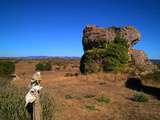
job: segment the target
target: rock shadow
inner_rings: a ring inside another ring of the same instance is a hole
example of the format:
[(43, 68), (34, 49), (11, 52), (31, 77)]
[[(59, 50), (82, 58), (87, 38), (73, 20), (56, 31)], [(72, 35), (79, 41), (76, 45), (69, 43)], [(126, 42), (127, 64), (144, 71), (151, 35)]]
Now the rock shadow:
[(138, 78), (134, 77), (129, 77), (125, 84), (126, 87), (132, 89), (132, 90), (141, 91), (145, 93), (153, 96), (160, 100), (160, 88), (153, 87), (149, 86), (143, 85), (140, 78), (136, 77)]

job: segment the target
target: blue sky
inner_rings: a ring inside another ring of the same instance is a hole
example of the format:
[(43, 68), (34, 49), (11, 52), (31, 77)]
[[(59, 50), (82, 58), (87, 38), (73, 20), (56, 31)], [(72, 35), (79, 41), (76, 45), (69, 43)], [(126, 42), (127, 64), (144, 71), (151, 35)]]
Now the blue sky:
[(85, 25), (90, 24), (95, 24), (102, 27), (117, 26), (133, 25), (141, 32), (142, 36), (141, 40), (135, 47), (136, 49), (140, 49), (144, 50), (148, 54), (149, 58), (160, 58), (160, 20), (160, 0), (0, 0), (0, 56), (80, 56), (83, 54), (82, 39), (82, 32)]

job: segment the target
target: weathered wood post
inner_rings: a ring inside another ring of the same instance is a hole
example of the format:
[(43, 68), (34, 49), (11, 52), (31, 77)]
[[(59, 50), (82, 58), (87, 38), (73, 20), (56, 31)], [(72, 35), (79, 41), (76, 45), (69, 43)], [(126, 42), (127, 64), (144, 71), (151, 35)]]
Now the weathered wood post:
[(33, 104), (33, 120), (41, 120), (41, 109), (40, 98), (40, 94), (38, 92), (34, 95), (36, 95), (36, 99), (34, 103)]
[(40, 72), (38, 72), (34, 74), (32, 80), (31, 79), (30, 89), (25, 98), (26, 100), (26, 108), (30, 115), (30, 119), (33, 120), (41, 120), (41, 111), (40, 96), (40, 92), (42, 88), (40, 85), (41, 78), (40, 76)]

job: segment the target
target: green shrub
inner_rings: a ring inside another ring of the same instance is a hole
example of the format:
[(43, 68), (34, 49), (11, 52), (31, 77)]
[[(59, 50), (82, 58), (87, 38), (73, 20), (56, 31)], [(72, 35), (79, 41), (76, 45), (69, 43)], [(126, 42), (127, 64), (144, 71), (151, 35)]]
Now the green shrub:
[(0, 61), (0, 76), (7, 77), (8, 77), (15, 72), (15, 66), (14, 62), (6, 61)]
[(94, 104), (86, 104), (85, 107), (86, 108), (90, 110), (97, 110)]
[(103, 66), (104, 71), (107, 71), (105, 72), (110, 71), (116, 70), (116, 67), (117, 69), (120, 65), (119, 59), (118, 61), (117, 58), (114, 56), (109, 56), (111, 57), (106, 57), (106, 59), (104, 63), (104, 68)]
[(107, 97), (102, 95), (101, 97), (97, 99), (98, 102), (103, 103), (109, 103), (110, 101), (111, 100)]
[(45, 66), (45, 70), (49, 71), (52, 70), (52, 67), (50, 63), (47, 63), (43, 66)]
[[(83, 72), (81, 68), (81, 72), (83, 73), (96, 73), (101, 71), (101, 68), (99, 64), (95, 62), (96, 63), (92, 62), (94, 63), (89, 62), (91, 63), (87, 63), (83, 65), (84, 66), (83, 70)], [(81, 66), (81, 67), (82, 67), (83, 66)]]
[(125, 64), (127, 64), (129, 59), (128, 52), (127, 42), (125, 40), (121, 39), (118, 39), (117, 36), (114, 42), (115, 43), (112, 43), (108, 44), (105, 54), (104, 71), (111, 71), (115, 70)]
[(93, 41), (91, 45), (91, 43), (88, 43), (88, 38), (84, 36), (82, 39), (83, 43), (83, 47), (84, 51), (90, 50), (96, 48), (106, 48), (106, 46), (107, 44), (105, 39), (104, 38), (100, 38), (98, 37), (96, 41), (95, 39), (94, 43)]
[(36, 66), (36, 70), (44, 71), (48, 71), (52, 70), (52, 66), (51, 63), (38, 63)]
[(148, 97), (141, 93), (136, 93), (135, 95), (134, 93), (132, 100), (136, 102), (148, 102)]
[(120, 46), (124, 46), (126, 48), (130, 47), (129, 46), (127, 41), (129, 41), (124, 38), (121, 38), (120, 35), (117, 35), (114, 40), (114, 43), (120, 45)]
[(86, 51), (84, 55), (82, 57), (80, 63), (80, 71), (83, 73), (94, 73), (99, 72), (101, 71), (103, 67), (102, 66), (102, 60), (100, 60), (104, 57), (105, 49), (95, 49), (97, 48), (90, 50)]
[(40, 63), (39, 62), (36, 66), (36, 70), (44, 71), (42, 70), (44, 70), (44, 64)]
[[(105, 45), (104, 46), (104, 42), (101, 48), (99, 44), (97, 48), (94, 48), (86, 51), (85, 52), (81, 59), (80, 66), (80, 71), (83, 73), (96, 73), (101, 71), (105, 71), (105, 72), (109, 71), (113, 71), (118, 69), (124, 65), (128, 63), (129, 58), (128, 53), (128, 49), (127, 40), (121, 38), (117, 36), (114, 41), (109, 43), (105, 43)], [(97, 40), (97, 42), (100, 41), (102, 40)], [(101, 43), (102, 42), (98, 43), (101, 44)]]

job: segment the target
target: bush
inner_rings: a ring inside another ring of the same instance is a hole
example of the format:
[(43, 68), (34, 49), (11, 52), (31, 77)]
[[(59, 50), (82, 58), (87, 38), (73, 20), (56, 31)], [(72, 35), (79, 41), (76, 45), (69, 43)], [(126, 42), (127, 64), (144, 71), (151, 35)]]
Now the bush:
[(136, 95), (135, 93), (132, 99), (133, 101), (138, 102), (148, 102), (148, 97), (141, 93), (140, 94), (136, 93)]
[(108, 46), (107, 46), (105, 54), (104, 71), (111, 71), (115, 70), (123, 65), (128, 63), (129, 58), (128, 53), (128, 48), (127, 43), (125, 39), (122, 39), (118, 37), (116, 37), (113, 43), (108, 44)]
[(52, 65), (49, 63), (38, 63), (36, 66), (36, 70), (44, 71), (48, 71), (52, 70)]
[(106, 49), (98, 49), (94, 48), (96, 49), (89, 50), (86, 52), (85, 53), (82, 57), (80, 63), (80, 71), (83, 73), (94, 73), (99, 72), (103, 69), (102, 64), (102, 59), (104, 58), (105, 50)]
[[(109, 71), (113, 71), (118, 69), (124, 65), (128, 63), (129, 58), (128, 53), (128, 48), (127, 41), (124, 39), (117, 37), (116, 37), (114, 41), (105, 45), (107, 47), (103, 48), (94, 48), (90, 50), (87, 50), (84, 54), (81, 59), (80, 66), (80, 71), (83, 73), (96, 73), (102, 71), (108, 72)], [(99, 41), (98, 39), (97, 41)]]
[(96, 100), (101, 103), (109, 103), (110, 101), (110, 99), (109, 98), (105, 96), (102, 96)]
[(96, 105), (90, 104), (86, 104), (85, 107), (86, 108), (90, 110), (97, 110), (95, 106)]
[(84, 40), (87, 38), (83, 39), (84, 44), (83, 42), (84, 50), (85, 51), (90, 50), (96, 48), (102, 48), (103, 49), (107, 47), (108, 42), (105, 42), (107, 41), (103, 38), (96, 38), (98, 39), (93, 42), (91, 43), (93, 44), (90, 44), (84, 43), (88, 40)]
[(45, 65), (44, 63), (45, 69), (45, 70), (49, 71), (52, 70), (52, 67), (50, 63), (46, 63)]
[(11, 77), (9, 76), (15, 72), (15, 66), (14, 62), (6, 61), (0, 61), (0, 76), (7, 77)]

